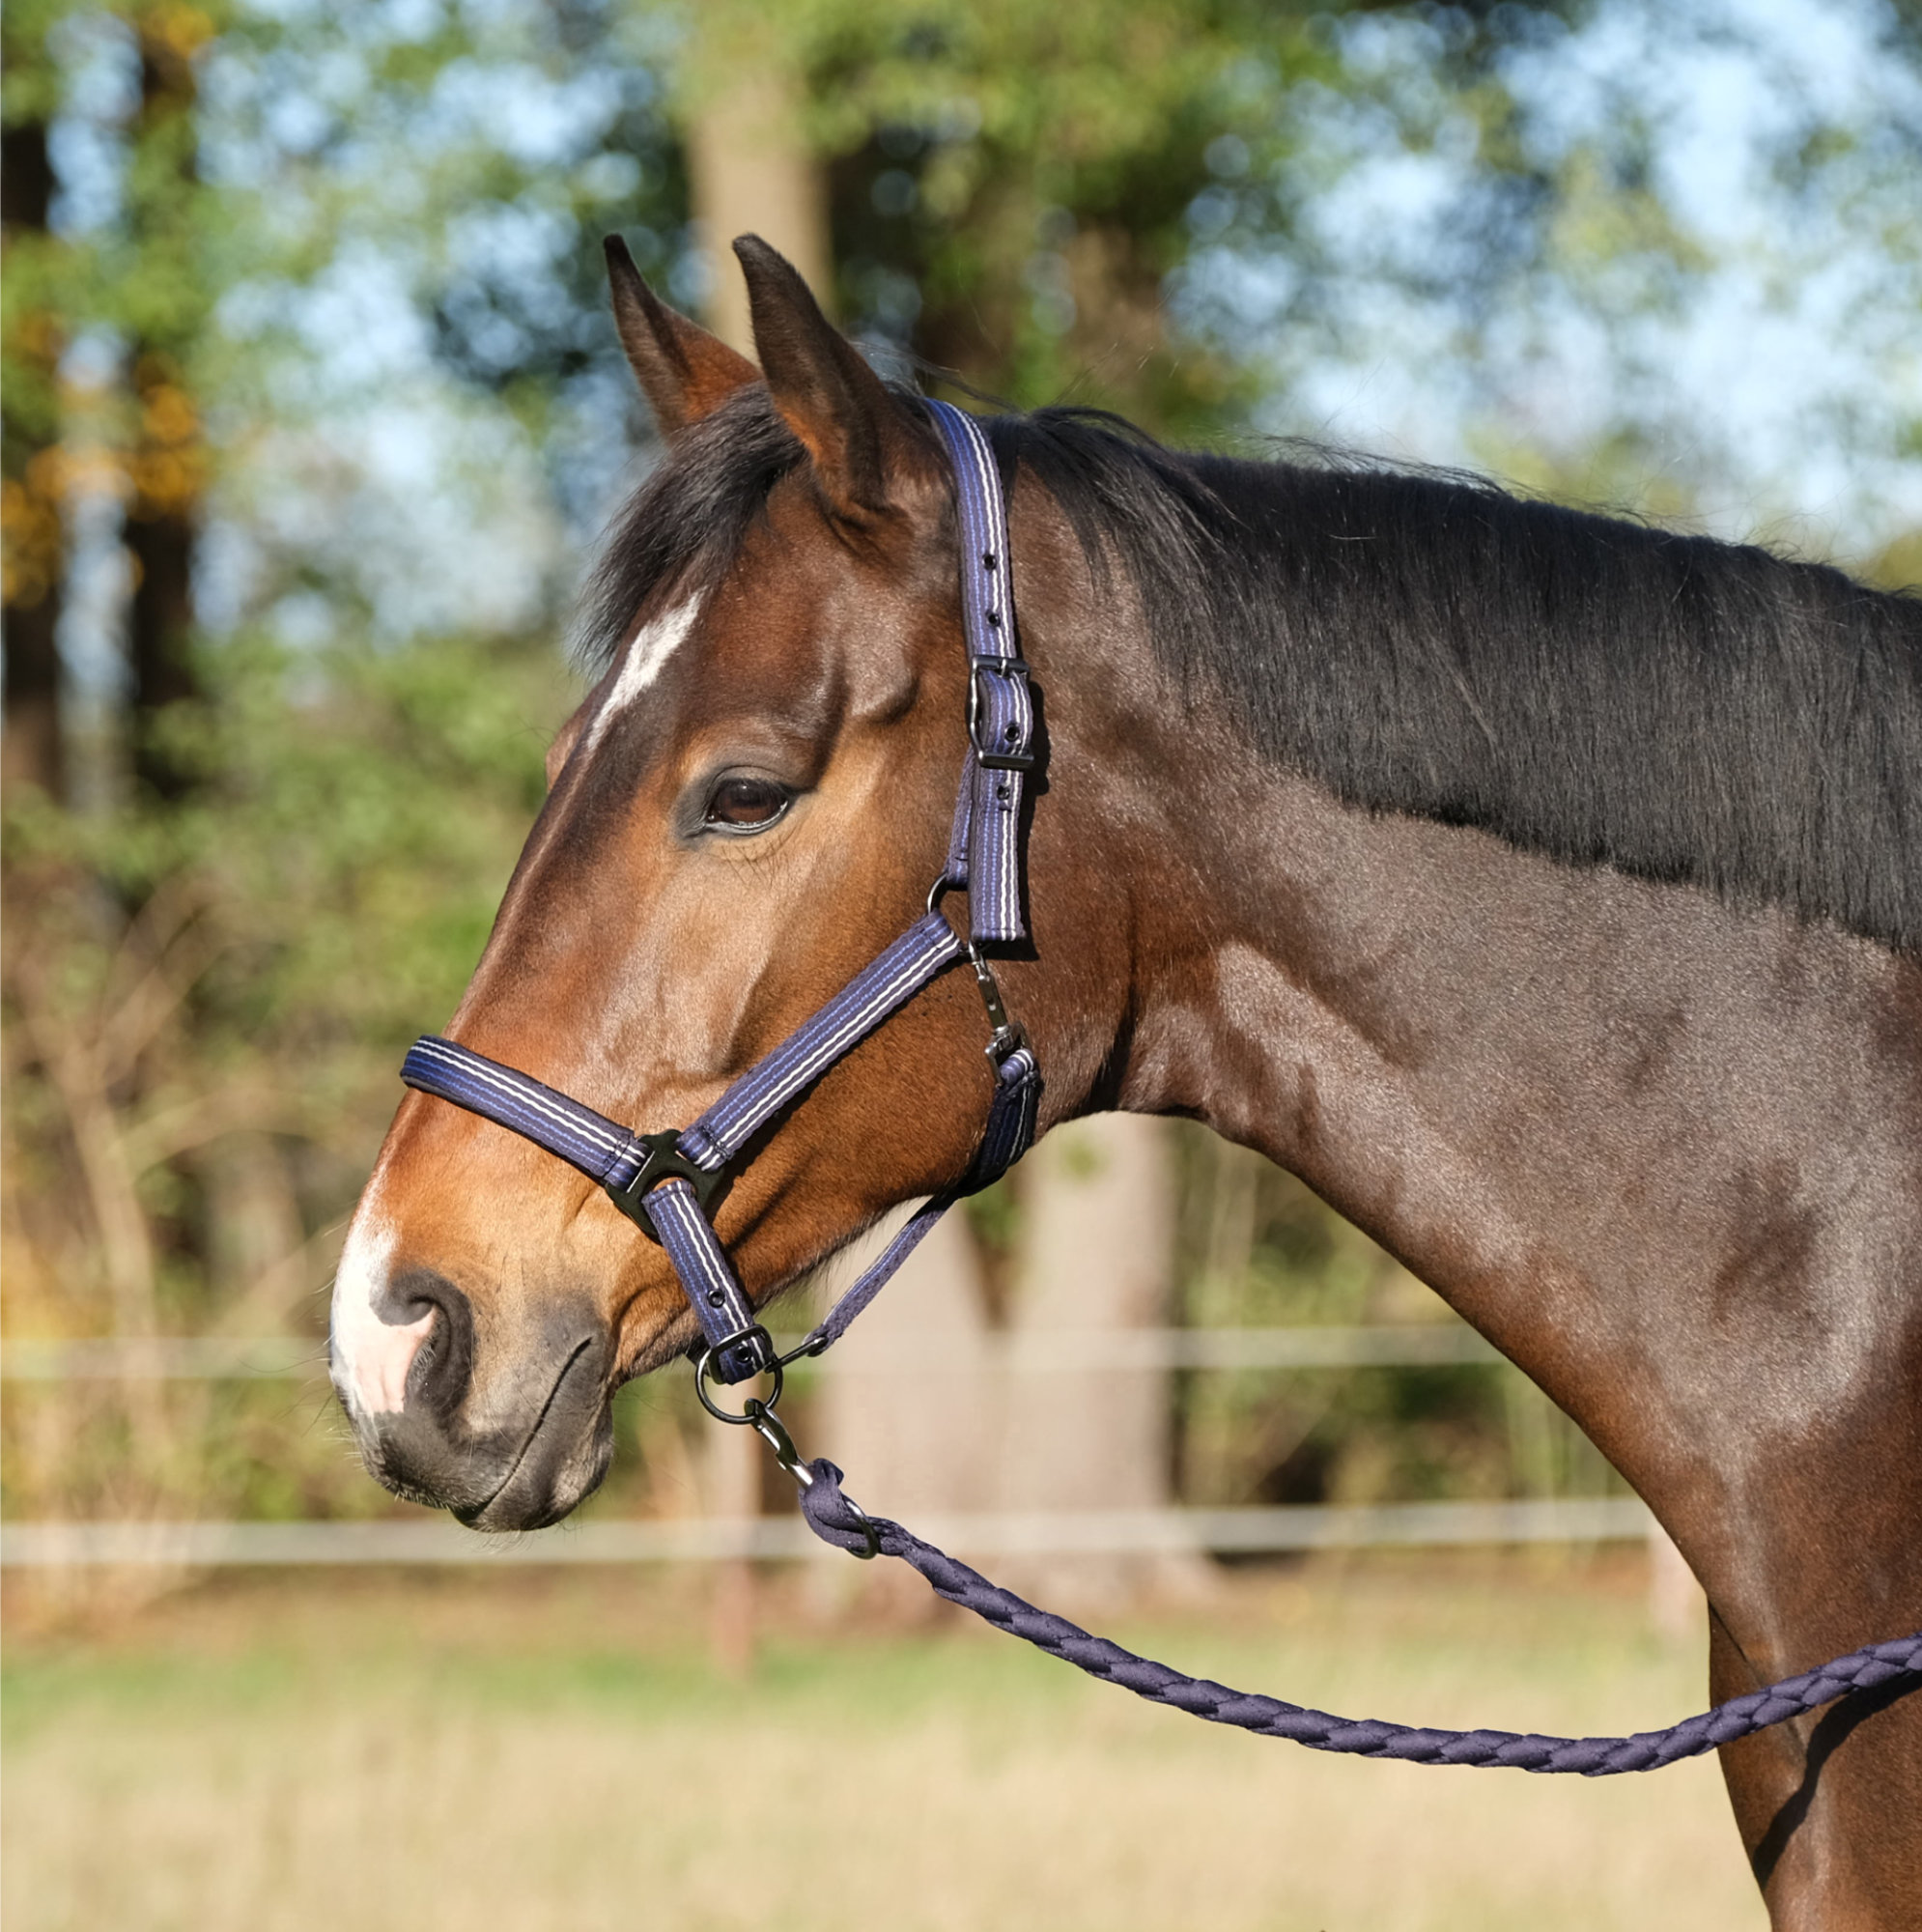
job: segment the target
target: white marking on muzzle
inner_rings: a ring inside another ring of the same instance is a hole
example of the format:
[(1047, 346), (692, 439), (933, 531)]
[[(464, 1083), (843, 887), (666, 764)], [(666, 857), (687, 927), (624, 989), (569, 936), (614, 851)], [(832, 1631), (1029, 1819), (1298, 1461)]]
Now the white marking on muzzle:
[(408, 1324), (389, 1323), (380, 1317), (375, 1306), (386, 1284), (395, 1245), (394, 1233), (364, 1212), (356, 1217), (342, 1253), (331, 1306), (331, 1362), (336, 1386), (352, 1414), (368, 1415), (398, 1412), (404, 1407), (408, 1371), (433, 1324), (434, 1311)]
[(640, 628), (626, 648), (616, 679), (598, 710), (577, 757), (590, 753), (603, 732), (653, 684), (676, 648), (685, 640), (699, 612), (703, 597), (698, 593)]

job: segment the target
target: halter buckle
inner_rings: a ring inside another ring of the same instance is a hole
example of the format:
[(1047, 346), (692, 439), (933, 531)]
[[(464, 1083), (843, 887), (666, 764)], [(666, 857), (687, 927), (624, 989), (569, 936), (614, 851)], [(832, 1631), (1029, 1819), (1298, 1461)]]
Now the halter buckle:
[(671, 1130), (634, 1136), (637, 1144), (646, 1151), (640, 1169), (625, 1186), (603, 1183), (609, 1200), (650, 1238), (659, 1244), (660, 1236), (645, 1207), (643, 1197), (661, 1182), (673, 1178), (689, 1180), (704, 1212), (724, 1176), (721, 1169), (701, 1169), (678, 1150), (679, 1133)]
[[(971, 668), (968, 708), (968, 732), (977, 764), (984, 769), (1030, 773), (1037, 761), (1028, 737), (1011, 721), (1006, 728), (1016, 736), (1006, 744), (985, 744), (980, 733), (987, 707), (983, 701), (982, 676), (991, 675), (1021, 680), (1025, 688), (1031, 668), (1020, 658), (986, 658), (975, 660)], [(1032, 697), (1028, 700), (1032, 718)]]

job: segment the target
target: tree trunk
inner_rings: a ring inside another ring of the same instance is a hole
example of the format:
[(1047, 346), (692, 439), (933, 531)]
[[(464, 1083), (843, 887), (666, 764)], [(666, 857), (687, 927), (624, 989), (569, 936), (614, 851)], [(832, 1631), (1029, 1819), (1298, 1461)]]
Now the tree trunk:
[(144, 512), (138, 508), (129, 514), (124, 537), (133, 564), (134, 587), (128, 613), (128, 648), (132, 680), (132, 754), (136, 778), (163, 799), (178, 798), (191, 786), (191, 765), (168, 736), (170, 708), (199, 694), (191, 657), (192, 624), (191, 580), (198, 526), (196, 516), (185, 509)]
[[(0, 750), (0, 781), (8, 792), (32, 785), (57, 801), (65, 792), (61, 667), (57, 639), (66, 560), (59, 449), (60, 424), (57, 368), (64, 333), (54, 316), (30, 312), (14, 319), (10, 331), (8, 380), (0, 400), (0, 490), (4, 490), (4, 623), (5, 627), (4, 748)], [(44, 122), (32, 119), (7, 127), (0, 138), (0, 250), (11, 257), (18, 243), (44, 245), (53, 181)]]
[[(1073, 1364), (1078, 1337), (1098, 1348), (1102, 1338), (1167, 1323), (1173, 1297), (1174, 1178), (1165, 1123), (1146, 1118), (1116, 1113), (1058, 1126), (1027, 1159), (1021, 1241), (1010, 1320), (1007, 1415), (1002, 1469), (1002, 1507), (1022, 1512), (1145, 1510), (1166, 1506), (1171, 1492), (1171, 1409), (1166, 1370)], [(1188, 1582), (1202, 1574), (1200, 1566), (1116, 1555), (1049, 1559), (1025, 1566), (1019, 1583), (1041, 1597), (1111, 1603), (1150, 1580)]]
[(708, 270), (708, 324), (724, 341), (751, 356), (751, 334), (746, 288), (730, 244), (741, 234), (756, 233), (792, 262), (831, 315), (834, 307), (834, 267), (830, 247), (826, 172), (806, 145), (799, 124), (796, 88), (775, 68), (759, 66), (706, 91), (688, 129), (687, 146), (693, 213)]
[[(911, 1512), (978, 1509), (990, 1500), (987, 1467), (989, 1438), (980, 1428), (986, 1385), (984, 1303), (978, 1258), (964, 1219), (957, 1212), (930, 1237), (850, 1335), (823, 1362), (815, 1426), (822, 1452), (846, 1460), (852, 1494)], [(739, 234), (755, 232), (790, 259), (832, 312), (834, 294), (825, 168), (806, 145), (797, 113), (798, 85), (764, 56), (750, 66), (727, 59), (729, 20), (709, 28), (688, 132), (688, 152), (693, 209), (709, 270), (709, 325), (734, 348), (753, 354), (745, 288), (729, 244)], [(747, 1430), (720, 1430), (711, 1453), (722, 1459), (765, 1454)], [(837, 1557), (847, 1586), (867, 1576)], [(918, 1579), (907, 1578), (916, 1608), (927, 1596)], [(720, 1601), (731, 1604), (739, 1585), (722, 1578)], [(728, 1493), (746, 1494), (744, 1479), (734, 1478)]]
[[(193, 761), (169, 733), (169, 711), (200, 694), (192, 657), (194, 559), (202, 518), (206, 462), (198, 411), (186, 387), (181, 357), (193, 325), (183, 317), (174, 345), (155, 339), (135, 340), (128, 360), (138, 422), (128, 460), (130, 494), (124, 537), (133, 568), (127, 644), (131, 693), (130, 745), (135, 777), (163, 800), (179, 797), (193, 784)], [(158, 252), (177, 226), (196, 185), (194, 27), (182, 36), (172, 15), (162, 11), (141, 21), (141, 102), (135, 133), (140, 157), (168, 188), (164, 198), (148, 191), (136, 214), (148, 251)], [(186, 262), (171, 264), (177, 275), (190, 271)]]
[[(728, 22), (704, 20), (706, 70), (696, 77), (686, 138), (692, 208), (707, 270), (710, 327), (735, 349), (753, 355), (745, 286), (729, 244), (737, 235), (755, 232), (790, 259), (829, 307), (833, 296), (824, 175), (798, 127), (795, 89), (772, 64), (748, 67), (726, 58)], [(845, 1378), (835, 1351), (824, 1370), (825, 1442), (853, 1406), (865, 1405), (863, 1448), (853, 1457), (853, 1475), (870, 1466), (891, 1464), (919, 1437), (913, 1382), (903, 1378), (876, 1383), (859, 1372)], [(706, 1489), (718, 1514), (751, 1513), (758, 1505), (760, 1463), (767, 1451), (749, 1430), (716, 1427), (709, 1435)], [(712, 1646), (722, 1668), (739, 1673), (750, 1663), (753, 1609), (751, 1566), (742, 1561), (719, 1566), (710, 1626)], [(899, 1307), (919, 1302), (918, 1281), (942, 1300), (961, 1264), (949, 1243), (950, 1264), (916, 1260), (888, 1293)]]

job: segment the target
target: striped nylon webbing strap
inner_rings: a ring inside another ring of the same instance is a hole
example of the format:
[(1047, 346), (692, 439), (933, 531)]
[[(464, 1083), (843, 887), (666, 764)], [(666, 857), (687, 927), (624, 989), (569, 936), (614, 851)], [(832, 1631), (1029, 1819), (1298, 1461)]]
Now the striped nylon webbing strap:
[(1034, 706), (1015, 630), (1005, 512), (999, 469), (985, 434), (972, 414), (932, 400), (927, 406), (953, 460), (960, 542), (962, 606), (970, 669), (970, 733), (974, 758), (963, 787), (967, 818), (967, 874), (973, 937), (979, 943), (1024, 939), (1019, 841), (1026, 778), (1034, 760)]

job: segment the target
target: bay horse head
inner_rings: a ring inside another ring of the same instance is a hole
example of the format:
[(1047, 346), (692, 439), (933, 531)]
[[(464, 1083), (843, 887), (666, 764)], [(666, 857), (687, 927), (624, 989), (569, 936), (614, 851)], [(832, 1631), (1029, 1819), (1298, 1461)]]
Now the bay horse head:
[[(787, 263), (752, 239), (741, 242), (761, 368), (660, 303), (618, 244), (609, 244), (616, 319), (628, 356), (664, 432), (668, 453), (612, 539), (595, 592), (603, 674), (549, 753), (550, 790), (446, 1040), (486, 1064), (524, 1070), (617, 1122), (685, 1124), (900, 932), (942, 871), (972, 696), (958, 584), (953, 472), (925, 405), (889, 389), (834, 329)], [(417, 1094), (403, 1101), (353, 1220), (333, 1296), (333, 1377), (370, 1469), (398, 1493), (450, 1507), (478, 1528), (523, 1529), (565, 1515), (606, 1471), (614, 1388), (688, 1348), (696, 1328), (676, 1273), (598, 1185), (490, 1121)], [(949, 1187), (973, 1159), (997, 1071), (982, 1056), (982, 1001), (964, 974), (934, 984), (756, 1135), (751, 1161), (718, 1179), (715, 1222), (751, 1299), (763, 1302), (901, 1202)]]

